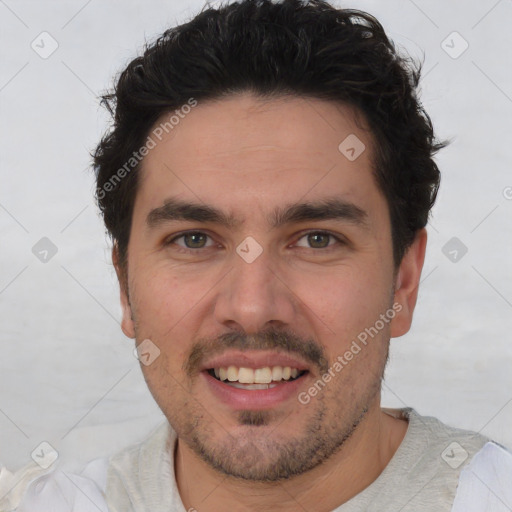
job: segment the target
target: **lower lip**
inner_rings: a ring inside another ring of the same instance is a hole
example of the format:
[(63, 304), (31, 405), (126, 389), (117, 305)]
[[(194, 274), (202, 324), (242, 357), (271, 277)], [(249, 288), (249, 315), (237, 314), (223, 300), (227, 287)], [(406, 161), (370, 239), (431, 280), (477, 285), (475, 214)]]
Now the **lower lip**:
[(279, 404), (292, 397), (297, 397), (300, 387), (302, 386), (307, 374), (293, 381), (283, 381), (272, 388), (260, 390), (248, 390), (236, 388), (222, 382), (213, 377), (206, 371), (200, 372), (206, 380), (206, 382), (213, 394), (224, 403), (235, 409), (266, 409), (271, 408)]

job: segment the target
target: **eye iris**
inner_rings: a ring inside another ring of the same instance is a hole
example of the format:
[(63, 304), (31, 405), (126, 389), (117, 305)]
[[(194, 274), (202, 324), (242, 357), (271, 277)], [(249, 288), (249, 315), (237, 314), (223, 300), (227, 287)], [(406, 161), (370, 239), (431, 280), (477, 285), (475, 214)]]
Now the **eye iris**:
[[(327, 247), (329, 242), (329, 236), (331, 235), (319, 233), (313, 233), (308, 236), (309, 242), (313, 248), (320, 248)], [(321, 241), (322, 237), (326, 243), (322, 245)], [(320, 244), (319, 245), (315, 244), (320, 240)]]
[(184, 238), (186, 246), (190, 248), (200, 248), (204, 246), (204, 242), (206, 241), (206, 237), (204, 234), (200, 233), (189, 233), (184, 235)]

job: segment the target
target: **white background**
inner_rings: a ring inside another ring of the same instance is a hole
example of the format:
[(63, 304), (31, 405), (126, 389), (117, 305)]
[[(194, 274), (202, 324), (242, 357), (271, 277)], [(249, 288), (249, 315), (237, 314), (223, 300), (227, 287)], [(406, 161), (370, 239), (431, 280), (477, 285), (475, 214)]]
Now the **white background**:
[[(136, 440), (144, 438), (163, 418), (144, 383), (138, 361), (132, 356), (133, 341), (125, 338), (119, 327), (118, 289), (103, 226), (93, 202), (94, 184), (89, 155), (107, 126), (107, 115), (98, 105), (97, 96), (111, 86), (113, 77), (153, 38), (168, 27), (187, 20), (202, 7), (203, 1), (37, 1), (0, 1), (1, 59), (0, 91), (1, 147), (0, 208), (0, 313), (1, 317), (0, 388), (0, 462), (13, 471), (30, 462), (30, 453), (44, 440), (59, 450), (61, 464), (72, 469), (95, 457), (107, 455)], [(449, 424), (478, 431), (512, 447), (512, 187), (510, 158), (512, 105), (511, 0), (459, 1), (394, 0), (386, 2), (355, 0), (342, 6), (364, 9), (376, 16), (396, 43), (416, 57), (425, 58), (422, 99), (440, 137), (454, 140), (437, 158), (442, 174), (442, 186), (429, 228), (428, 250), (413, 328), (408, 335), (392, 341), (391, 358), (386, 375), (383, 399), (384, 406), (413, 406), (422, 414), (435, 416)], [(41, 58), (30, 46), (44, 30), (50, 33), (60, 46), (48, 59)], [(44, 264), (31, 251), (40, 238), (47, 237), (56, 245), (58, 253)], [(455, 236), (468, 248), (468, 253), (454, 263), (441, 250)], [(470, 46), (459, 58), (451, 58), (440, 45), (451, 46), (452, 54), (460, 52), (463, 41), (451, 32), (457, 31)]]

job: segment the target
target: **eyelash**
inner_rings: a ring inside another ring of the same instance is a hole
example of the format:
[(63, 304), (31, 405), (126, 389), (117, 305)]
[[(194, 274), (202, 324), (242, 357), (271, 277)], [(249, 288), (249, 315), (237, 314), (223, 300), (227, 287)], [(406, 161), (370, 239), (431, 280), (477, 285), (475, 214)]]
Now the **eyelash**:
[[(297, 240), (297, 242), (303, 238), (309, 235), (315, 234), (320, 235), (326, 235), (331, 237), (337, 241), (339, 245), (347, 245), (346, 241), (340, 237), (328, 231), (320, 230), (311, 230), (301, 234), (301, 235)], [(211, 239), (213, 238), (207, 233), (201, 231), (189, 230), (174, 236), (170, 239), (166, 240), (163, 245), (166, 247), (171, 245), (175, 243), (175, 241), (180, 239), (189, 234), (195, 234), (204, 235)], [(179, 248), (179, 252), (184, 253), (197, 253), (202, 250), (206, 250), (211, 248), (213, 246), (194, 249), (192, 249), (180, 246), (176, 246)], [(309, 249), (327, 251), (333, 248), (330, 244), (326, 248), (317, 248), (309, 247)], [(305, 247), (300, 247), (303, 249), (308, 249)]]

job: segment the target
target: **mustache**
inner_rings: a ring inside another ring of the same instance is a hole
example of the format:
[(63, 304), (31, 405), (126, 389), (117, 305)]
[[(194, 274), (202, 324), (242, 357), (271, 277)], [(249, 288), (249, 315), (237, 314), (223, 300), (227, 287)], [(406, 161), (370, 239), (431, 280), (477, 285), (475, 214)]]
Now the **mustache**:
[(286, 331), (270, 328), (259, 333), (249, 335), (239, 331), (224, 333), (213, 339), (201, 338), (192, 346), (183, 366), (185, 372), (189, 378), (193, 378), (206, 359), (220, 354), (230, 349), (247, 350), (273, 350), (287, 353), (291, 355), (296, 355), (320, 369), (320, 375), (328, 372), (328, 361), (323, 348), (314, 339), (302, 337), (292, 331)]

